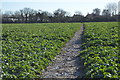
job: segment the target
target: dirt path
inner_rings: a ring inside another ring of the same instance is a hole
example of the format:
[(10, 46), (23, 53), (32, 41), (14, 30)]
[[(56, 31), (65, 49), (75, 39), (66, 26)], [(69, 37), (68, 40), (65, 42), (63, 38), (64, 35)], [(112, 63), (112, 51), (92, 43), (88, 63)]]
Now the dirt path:
[(81, 61), (80, 62), (79, 51), (82, 49), (80, 48), (82, 41), (81, 36), (83, 32), (83, 27), (85, 26), (82, 26), (80, 30), (77, 31), (72, 39), (67, 43), (66, 42), (66, 46), (62, 48), (61, 54), (57, 55), (55, 59), (56, 60), (53, 60), (54, 63), (48, 66), (46, 70), (42, 71), (43, 72), (42, 76), (43, 74), (43, 78), (77, 78), (78, 76), (81, 77), (84, 75), (83, 69), (83, 65)]

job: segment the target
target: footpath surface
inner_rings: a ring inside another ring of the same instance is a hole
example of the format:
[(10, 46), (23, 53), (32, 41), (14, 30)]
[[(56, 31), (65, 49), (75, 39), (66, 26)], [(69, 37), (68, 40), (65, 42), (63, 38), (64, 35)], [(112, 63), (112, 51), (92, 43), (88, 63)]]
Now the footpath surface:
[(83, 68), (83, 64), (80, 60), (79, 53), (79, 51), (83, 50), (81, 49), (82, 39), (81, 39), (84, 27), (83, 25), (80, 30), (77, 31), (71, 40), (67, 43), (66, 44), (64, 48), (63, 46), (61, 53), (55, 57), (54, 61), (53, 59), (53, 64), (51, 64), (46, 68), (48, 69), (43, 70), (42, 73), (42, 77), (45, 78), (77, 78), (78, 76), (81, 77), (84, 75)]

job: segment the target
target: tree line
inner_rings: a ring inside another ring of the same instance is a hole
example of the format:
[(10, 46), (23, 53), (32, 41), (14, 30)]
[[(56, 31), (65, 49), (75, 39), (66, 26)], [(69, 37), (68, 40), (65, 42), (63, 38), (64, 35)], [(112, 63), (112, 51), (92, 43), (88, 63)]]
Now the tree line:
[(12, 12), (13, 11), (8, 11), (4, 13), (2, 13), (2, 23), (55, 23), (64, 22), (62, 23), (67, 22), (105, 22), (116, 21), (118, 20), (118, 16), (119, 16), (117, 12), (117, 4), (115, 3), (110, 3), (106, 5), (105, 10), (104, 8), (101, 12), (101, 9), (97, 8), (93, 9), (93, 12), (89, 14), (89, 12), (86, 16), (82, 15), (83, 14), (79, 11), (76, 11), (73, 16), (70, 16), (69, 12), (66, 11), (62, 9), (58, 9), (53, 12), (53, 14), (47, 11), (37, 10), (39, 11), (29, 8), (25, 8), (18, 11)]

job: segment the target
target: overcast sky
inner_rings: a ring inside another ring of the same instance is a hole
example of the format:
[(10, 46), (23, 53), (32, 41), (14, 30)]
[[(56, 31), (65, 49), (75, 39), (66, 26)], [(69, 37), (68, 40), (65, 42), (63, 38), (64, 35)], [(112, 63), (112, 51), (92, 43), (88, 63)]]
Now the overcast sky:
[(25, 8), (23, 7), (33, 8), (31, 9), (40, 10), (38, 9), (45, 11), (51, 12), (51, 13), (59, 8), (60, 8), (71, 13), (72, 16), (75, 12), (75, 11), (79, 11), (82, 12), (83, 15), (86, 15), (88, 13), (92, 13), (93, 9), (98, 8), (102, 10), (105, 9), (106, 4), (113, 2), (117, 3), (120, 1), (118, 0), (2, 0), (2, 9), (3, 13), (5, 11), (15, 11), (21, 9)]

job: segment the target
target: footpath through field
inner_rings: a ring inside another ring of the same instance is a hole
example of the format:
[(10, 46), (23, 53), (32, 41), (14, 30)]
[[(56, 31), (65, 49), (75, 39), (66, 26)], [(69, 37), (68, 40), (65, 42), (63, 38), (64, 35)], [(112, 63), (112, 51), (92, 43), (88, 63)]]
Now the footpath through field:
[(77, 31), (72, 39), (67, 43), (66, 44), (64, 48), (63, 46), (61, 53), (58, 55), (56, 57), (53, 61), (53, 64), (50, 64), (47, 68), (46, 70), (42, 71), (43, 72), (42, 74), (43, 78), (77, 78), (78, 76), (81, 77), (84, 75), (83, 68), (83, 64), (80, 60), (79, 53), (79, 51), (83, 50), (81, 49), (82, 39), (81, 39), (84, 27), (84, 25), (83, 25), (80, 30)]

